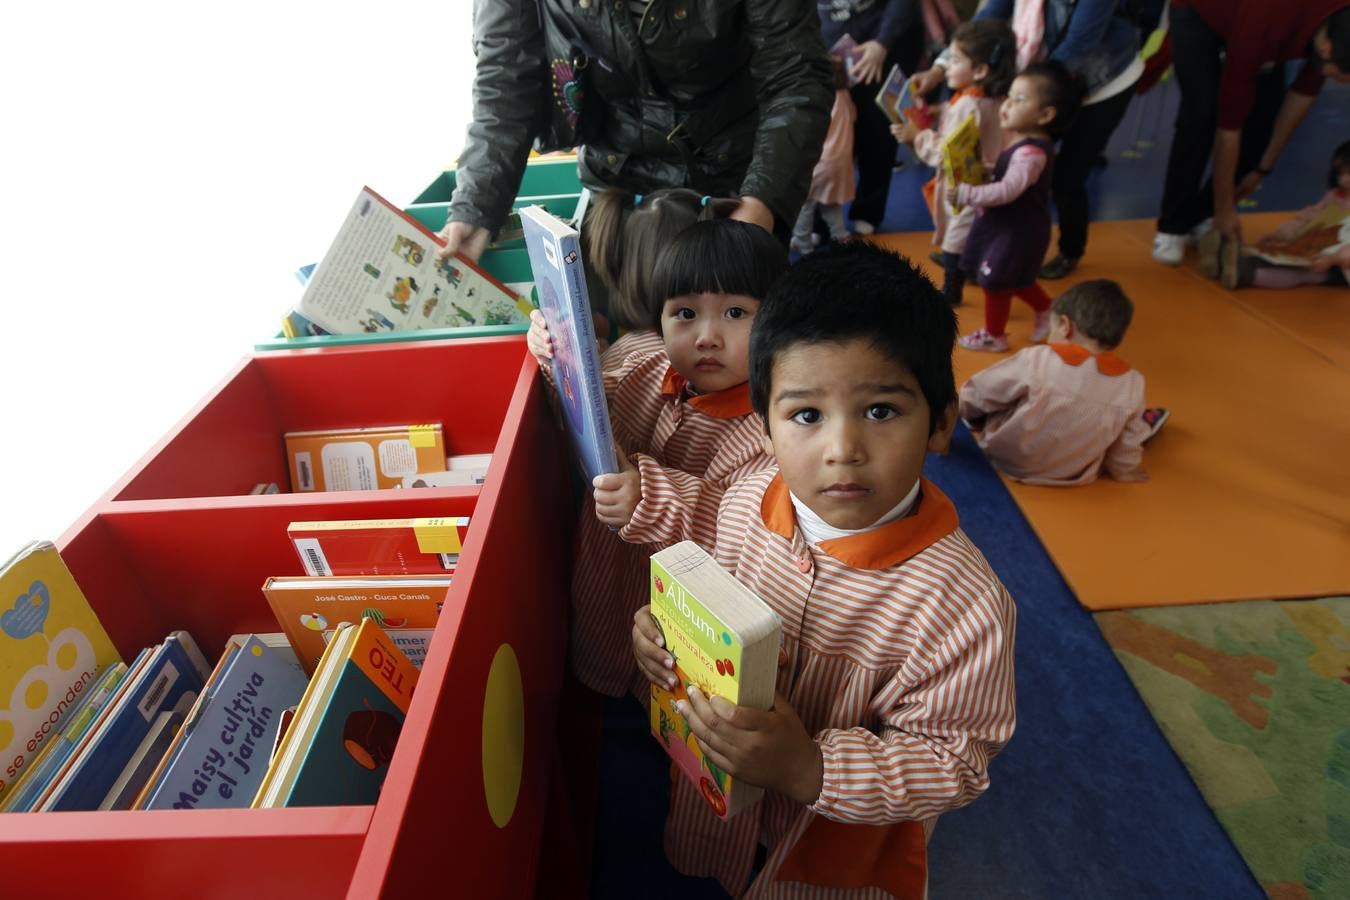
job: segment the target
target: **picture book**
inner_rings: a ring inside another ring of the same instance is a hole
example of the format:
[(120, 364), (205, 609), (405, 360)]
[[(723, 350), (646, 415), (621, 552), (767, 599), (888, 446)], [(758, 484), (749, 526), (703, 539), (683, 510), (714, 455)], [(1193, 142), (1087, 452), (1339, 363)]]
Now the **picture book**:
[(33, 541), (0, 567), (0, 801), (53, 734), (58, 734), (67, 715), (78, 704), (84, 691), (94, 685), (101, 670), (122, 660), (53, 544)]
[(1308, 267), (1320, 256), (1337, 254), (1350, 240), (1350, 212), (1345, 205), (1328, 204), (1289, 234), (1284, 233), (1291, 230), (1287, 227), (1260, 240), (1256, 244), (1242, 248), (1245, 254), (1255, 256), (1275, 265)]
[(103, 709), (128, 671), (126, 663), (118, 662), (104, 669), (91, 688), (83, 692), (80, 701), (63, 723), (59, 733), (49, 740), (28, 766), (0, 805), (0, 812), (28, 811), (42, 793)]
[(767, 710), (773, 702), (781, 628), (777, 614), (694, 543), (687, 540), (654, 554), (651, 560), (650, 609), (663, 636), (665, 648), (672, 654), (677, 682), (673, 692), (651, 685), (650, 726), (681, 772), (695, 784), (714, 813), (725, 820), (757, 801), (763, 790), (748, 784), (736, 784), (731, 776), (706, 757), (684, 718), (675, 710), (674, 700), (688, 700), (687, 687), (695, 684), (706, 697), (719, 696), (734, 704)]
[[(233, 660), (239, 649), (247, 640), (250, 635), (232, 635), (226, 642), (224, 650), (183, 721), (184, 725), (191, 724), (199, 717), (214, 686)], [(178, 752), (187, 733), (187, 729), (179, 727), (158, 763), (132, 803), (131, 809), (142, 809), (157, 789), (169, 767), (176, 761)], [(289, 642), (283, 634), (275, 633), (281, 640), (289, 652)]]
[(184, 692), (173, 708), (160, 711), (147, 732), (97, 809), (104, 810), (131, 810), (134, 801), (150, 778), (181, 728), (190, 709), (194, 707), (198, 695), (193, 692)]
[(912, 76), (907, 77), (898, 65), (894, 65), (883, 82), (875, 98), (876, 105), (894, 125), (907, 120), (920, 129), (930, 129), (933, 125), (935, 117), (927, 101), (917, 92), (917, 84)]
[(438, 423), (428, 423), (286, 432), (283, 437), (293, 490), (297, 492), (387, 489), (400, 486), (403, 476), (445, 471), (446, 457), (442, 426)]
[(840, 60), (843, 66), (848, 85), (851, 87), (859, 83), (859, 79), (854, 70), (856, 63), (860, 60), (862, 53), (861, 48), (850, 34), (844, 33), (831, 47), (829, 51), (832, 56)]
[(279, 623), (289, 639), (303, 670), (311, 676), (327, 644), (341, 623), (357, 624), (364, 618), (371, 618), (389, 633), (391, 641), (420, 669), (451, 584), (451, 576), (386, 576), (321, 577), (303, 576), (269, 578), (262, 589)]
[(227, 667), (207, 690), (205, 699), (187, 723), (173, 762), (169, 765), (143, 808), (153, 809), (243, 808), (249, 806), (261, 783), (283, 710), (299, 702), (309, 680), (288, 656), (273, 649), (256, 636), (251, 636), (233, 655)]
[(941, 147), (943, 172), (949, 185), (967, 184), (974, 185), (984, 184), (985, 175), (980, 150), (980, 134), (975, 115), (972, 113), (943, 140)]
[(286, 530), (308, 576), (441, 574), (454, 571), (469, 523), (469, 517), (428, 517), (418, 518), (292, 522)]
[(419, 672), (374, 621), (367, 618), (357, 627), (349, 646), (338, 657), (330, 680), (300, 703), (282, 749), (275, 774), (262, 806), (368, 805), (376, 800), (393, 755)]
[[(293, 714), (279, 745), (275, 749), (258, 791), (251, 804), (252, 808), (281, 806), (278, 798), (282, 781), (293, 777), (293, 770), (296, 752), (287, 753), (287, 747), (304, 743), (307, 747), (317, 725), (317, 717), (313, 716), (302, 726)], [(295, 710), (315, 706), (317, 696), (328, 696), (355, 637), (356, 629), (351, 622), (342, 622), (335, 628)]]
[(483, 485), (487, 479), (487, 472), (491, 462), (491, 454), (462, 454), (448, 457), (446, 461), (447, 468), (445, 472), (406, 476), (402, 480), (403, 488), (428, 487), (443, 487)]
[(578, 231), (535, 205), (521, 210), (529, 258), (539, 297), (539, 307), (545, 319), (554, 350), (552, 365), (554, 387), (558, 395), (564, 422), (588, 485), (599, 474), (619, 472), (615, 453), (586, 283)]
[(75, 752), (68, 771), (62, 774), (58, 785), (42, 806), (43, 811), (96, 810), (161, 712), (176, 708), (183, 694), (200, 692), (210, 670), (192, 638), (184, 631), (173, 633), (151, 653), (139, 671), (118, 694), (91, 734)]
[(158, 645), (153, 648), (143, 648), (111, 691), (108, 697), (97, 711), (93, 713), (87, 725), (81, 729), (73, 744), (63, 755), (64, 759), (45, 778), (46, 782), (29, 804), (30, 811), (39, 811), (45, 809), (48, 801), (63, 784), (81, 758), (93, 738), (108, 720), (132, 685), (137, 683), (154, 651), (158, 649)]
[(327, 252), (309, 276), (297, 311), (305, 322), (334, 335), (458, 327), (468, 325), (527, 324), (531, 305), (473, 263), (457, 253), (443, 262), (436, 258), (444, 240), (370, 189), (363, 187)]

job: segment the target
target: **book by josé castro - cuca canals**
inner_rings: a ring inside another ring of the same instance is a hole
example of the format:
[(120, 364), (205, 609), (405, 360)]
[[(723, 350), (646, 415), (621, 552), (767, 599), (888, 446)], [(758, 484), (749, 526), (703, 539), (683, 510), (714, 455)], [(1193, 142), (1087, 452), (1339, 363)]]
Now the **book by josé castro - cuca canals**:
[(650, 708), (651, 728), (682, 773), (693, 782), (716, 815), (727, 819), (758, 800), (763, 790), (735, 780), (705, 756), (687, 722), (674, 708), (674, 700), (688, 700), (687, 687), (695, 684), (707, 698), (716, 695), (736, 705), (768, 710), (773, 700), (781, 626), (777, 614), (694, 543), (686, 540), (651, 556), (650, 610), (662, 633), (666, 650), (674, 657), (675, 689), (669, 692), (652, 684)]
[(276, 577), (268, 579), (262, 589), (306, 674), (312, 675), (327, 644), (342, 623), (357, 624), (364, 618), (372, 618), (390, 634), (390, 639), (419, 669), (424, 659), (441, 610), (451, 585), (451, 576), (389, 576)]
[(101, 670), (122, 660), (53, 544), (35, 541), (22, 549), (0, 569), (0, 800), (52, 737), (59, 733), (65, 716), (78, 705), (84, 691), (93, 686)]
[(578, 231), (535, 205), (520, 210), (527, 248), (539, 300), (539, 308), (545, 319), (554, 350), (552, 365), (554, 387), (558, 395), (566, 427), (588, 484), (598, 475), (618, 471), (602, 376), (592, 314), (589, 303)]
[(298, 312), (308, 322), (331, 334), (355, 334), (469, 326), (527, 324), (531, 305), (458, 253), (441, 262), (436, 256), (444, 241), (366, 186), (360, 193), (328, 251), (307, 280)]

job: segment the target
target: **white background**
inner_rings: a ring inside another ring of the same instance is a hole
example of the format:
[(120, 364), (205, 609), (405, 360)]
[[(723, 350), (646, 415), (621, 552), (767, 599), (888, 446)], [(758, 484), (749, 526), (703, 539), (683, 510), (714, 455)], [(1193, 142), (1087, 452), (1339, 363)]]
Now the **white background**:
[(65, 4), (9, 3), (0, 15), (0, 170), (6, 175), (0, 212), (0, 411), (0, 562), (29, 539), (57, 537), (260, 341), (277, 333), (281, 314), (299, 297), (295, 268), (320, 258), (363, 183), (403, 206), (458, 156), (470, 112), (473, 67), (469, 0), (404, 0), (391, 4), (281, 0), (207, 4), (137, 0), (121, 3), (76, 0)]

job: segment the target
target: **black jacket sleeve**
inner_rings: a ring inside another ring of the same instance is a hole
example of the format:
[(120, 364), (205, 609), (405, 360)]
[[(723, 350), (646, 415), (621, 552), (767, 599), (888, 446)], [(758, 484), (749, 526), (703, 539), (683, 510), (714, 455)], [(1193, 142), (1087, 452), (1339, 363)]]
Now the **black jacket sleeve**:
[(832, 107), (834, 84), (832, 67), (822, 39), (819, 20), (811, 0), (747, 0), (747, 32), (753, 48), (750, 64), (759, 102), (759, 118), (753, 157), (741, 186), (740, 195), (753, 195), (768, 205), (780, 221), (790, 225), (795, 219), (808, 192), (813, 167), (819, 158)]
[(545, 110), (548, 70), (535, 0), (475, 0), (473, 11), (473, 43), (477, 61), (473, 92), (473, 114), (458, 167), (448, 219), (484, 227), (495, 232), (504, 220), (517, 193), (536, 128)]

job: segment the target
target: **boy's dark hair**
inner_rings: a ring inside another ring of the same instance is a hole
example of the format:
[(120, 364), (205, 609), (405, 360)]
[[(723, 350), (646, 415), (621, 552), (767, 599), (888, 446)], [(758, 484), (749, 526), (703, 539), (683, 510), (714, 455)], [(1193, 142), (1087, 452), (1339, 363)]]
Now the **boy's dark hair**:
[(1019, 73), (1019, 77), (1036, 80), (1042, 106), (1052, 106), (1057, 114), (1044, 128), (1054, 140), (1062, 137), (1081, 107), (1083, 96), (1082, 82), (1056, 59), (1029, 65)]
[(772, 286), (787, 269), (787, 251), (771, 233), (756, 225), (726, 218), (699, 221), (680, 232), (656, 256), (651, 282), (652, 316), (644, 325), (660, 328), (662, 306), (672, 297), (710, 293), (739, 294), (763, 301)]
[(1331, 53), (1329, 61), (1343, 72), (1350, 73), (1350, 7), (1344, 7), (1329, 16), (1326, 22), (1327, 37), (1331, 45)]
[(1113, 349), (1121, 343), (1132, 320), (1133, 304), (1116, 281), (1106, 279), (1084, 281), (1068, 289), (1055, 300), (1051, 308), (1054, 313), (1071, 319), (1078, 330), (1107, 349)]
[(823, 247), (792, 267), (773, 288), (756, 313), (750, 339), (749, 383), (752, 407), (767, 422), (774, 364), (781, 353), (800, 344), (839, 343), (861, 338), (913, 373), (930, 408), (929, 432), (936, 430), (938, 418), (957, 399), (951, 358), (958, 324), (950, 303), (920, 270), (900, 255), (861, 241)]
[(703, 195), (689, 188), (658, 189), (645, 195), (615, 189), (599, 192), (593, 196), (581, 234), (582, 251), (589, 270), (598, 276), (609, 292), (607, 314), (612, 323), (623, 328), (646, 328), (658, 317), (662, 301), (652, 298), (652, 259), (677, 234), (700, 219), (726, 215), (738, 205), (738, 200), (724, 198), (705, 201)]
[(1333, 189), (1338, 187), (1339, 176), (1343, 173), (1350, 170), (1350, 141), (1346, 141), (1337, 147), (1332, 157), (1328, 179), (1328, 186)]
[(960, 49), (976, 66), (983, 65), (988, 66), (988, 74), (979, 85), (987, 97), (1005, 97), (1016, 74), (1016, 46), (1014, 33), (1006, 22), (998, 19), (976, 19), (967, 22), (958, 27), (951, 39), (952, 44), (959, 45)]

